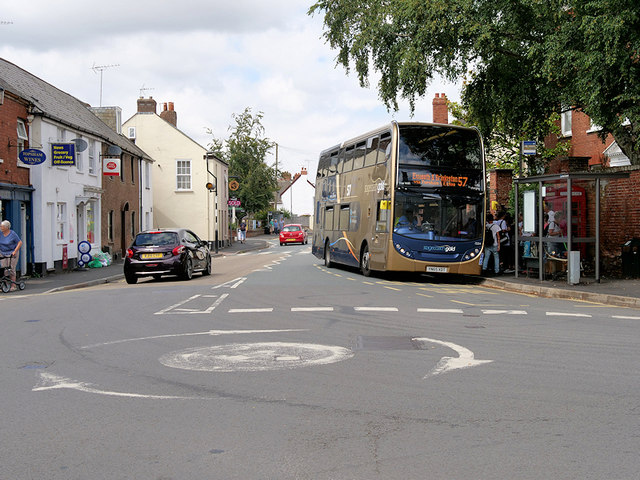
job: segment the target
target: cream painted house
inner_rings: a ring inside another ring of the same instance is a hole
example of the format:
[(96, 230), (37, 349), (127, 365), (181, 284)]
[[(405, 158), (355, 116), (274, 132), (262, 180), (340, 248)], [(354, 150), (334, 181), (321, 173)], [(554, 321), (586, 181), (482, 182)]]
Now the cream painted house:
[[(177, 128), (177, 115), (174, 109), (173, 103), (163, 104), (163, 111), (158, 115), (156, 111), (157, 104), (153, 97), (137, 99), (137, 112), (123, 124), (123, 134), (133, 141), (154, 159), (152, 176), (153, 180), (153, 228), (187, 227), (193, 231), (203, 240), (213, 242), (217, 240), (220, 247), (229, 244), (228, 195), (228, 164), (207, 152), (206, 148), (200, 145)], [(215, 186), (211, 189), (207, 189), (208, 182)]]

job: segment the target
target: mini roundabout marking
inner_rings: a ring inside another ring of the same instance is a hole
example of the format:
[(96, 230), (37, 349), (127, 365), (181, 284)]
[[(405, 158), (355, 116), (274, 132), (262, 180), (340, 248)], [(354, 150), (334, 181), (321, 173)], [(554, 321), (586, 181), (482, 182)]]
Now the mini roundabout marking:
[(302, 343), (269, 342), (243, 343), (191, 348), (168, 353), (159, 358), (160, 363), (168, 367), (196, 371), (223, 372), (244, 372), (286, 370), (310, 366), (323, 365), (339, 362), (353, 357), (353, 351), (344, 347)]

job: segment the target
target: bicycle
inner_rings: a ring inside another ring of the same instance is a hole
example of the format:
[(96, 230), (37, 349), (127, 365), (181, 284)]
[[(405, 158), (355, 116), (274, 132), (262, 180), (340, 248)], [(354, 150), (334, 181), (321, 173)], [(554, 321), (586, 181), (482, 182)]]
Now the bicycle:
[(11, 267), (11, 263), (10, 259), (14, 257), (13, 255), (9, 256), (0, 255), (0, 261), (7, 259), (9, 259), (9, 261), (7, 265), (1, 267), (3, 272), (3, 276), (0, 280), (2, 292), (7, 293), (11, 291), (12, 286), (16, 286), (20, 290), (24, 290), (26, 286), (25, 282), (23, 280), (17, 281), (12, 281), (11, 276), (14, 272)]

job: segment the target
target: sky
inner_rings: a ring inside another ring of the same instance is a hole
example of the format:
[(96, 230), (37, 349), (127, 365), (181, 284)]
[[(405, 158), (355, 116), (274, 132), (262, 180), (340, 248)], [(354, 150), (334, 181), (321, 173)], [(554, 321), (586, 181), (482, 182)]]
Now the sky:
[[(336, 65), (336, 52), (323, 40), (323, 14), (307, 15), (312, 0), (183, 0), (179, 2), (163, 0), (56, 0), (31, 0), (27, 2), (7, 2), (0, 12), (0, 56), (92, 106), (120, 106), (124, 122), (136, 113), (138, 97), (153, 97), (158, 103), (158, 114), (164, 102), (174, 102), (179, 129), (204, 147), (208, 147), (213, 137), (227, 139), (234, 114), (242, 113), (248, 106), (254, 113), (263, 112), (264, 135), (278, 145), (278, 169), (295, 174), (303, 168), (315, 175), (319, 151), (395, 120), (432, 121), (432, 100), (436, 93), (446, 93), (450, 100), (460, 100), (459, 85), (435, 81), (429, 86), (425, 98), (418, 100), (413, 118), (407, 102), (400, 102), (399, 112), (388, 112), (376, 91), (377, 75), (372, 75), (369, 88), (360, 87), (357, 76)], [(275, 150), (265, 159), (270, 166), (275, 163)]]

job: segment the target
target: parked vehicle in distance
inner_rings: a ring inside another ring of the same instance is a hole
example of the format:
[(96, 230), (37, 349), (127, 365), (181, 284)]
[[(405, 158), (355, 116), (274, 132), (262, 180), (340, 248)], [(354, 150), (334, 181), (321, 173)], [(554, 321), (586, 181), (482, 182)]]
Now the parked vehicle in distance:
[(288, 243), (296, 243), (307, 244), (307, 235), (306, 231), (302, 225), (298, 224), (286, 224), (283, 228), (279, 235), (279, 240), (281, 246)]
[(193, 232), (184, 228), (163, 229), (141, 232), (137, 234), (132, 244), (127, 251), (124, 264), (124, 273), (127, 283), (135, 284), (140, 277), (151, 276), (157, 279), (164, 275), (176, 275), (186, 280), (191, 279), (194, 272), (200, 272), (204, 275), (210, 275), (212, 270), (210, 251), (207, 242), (203, 241)]

